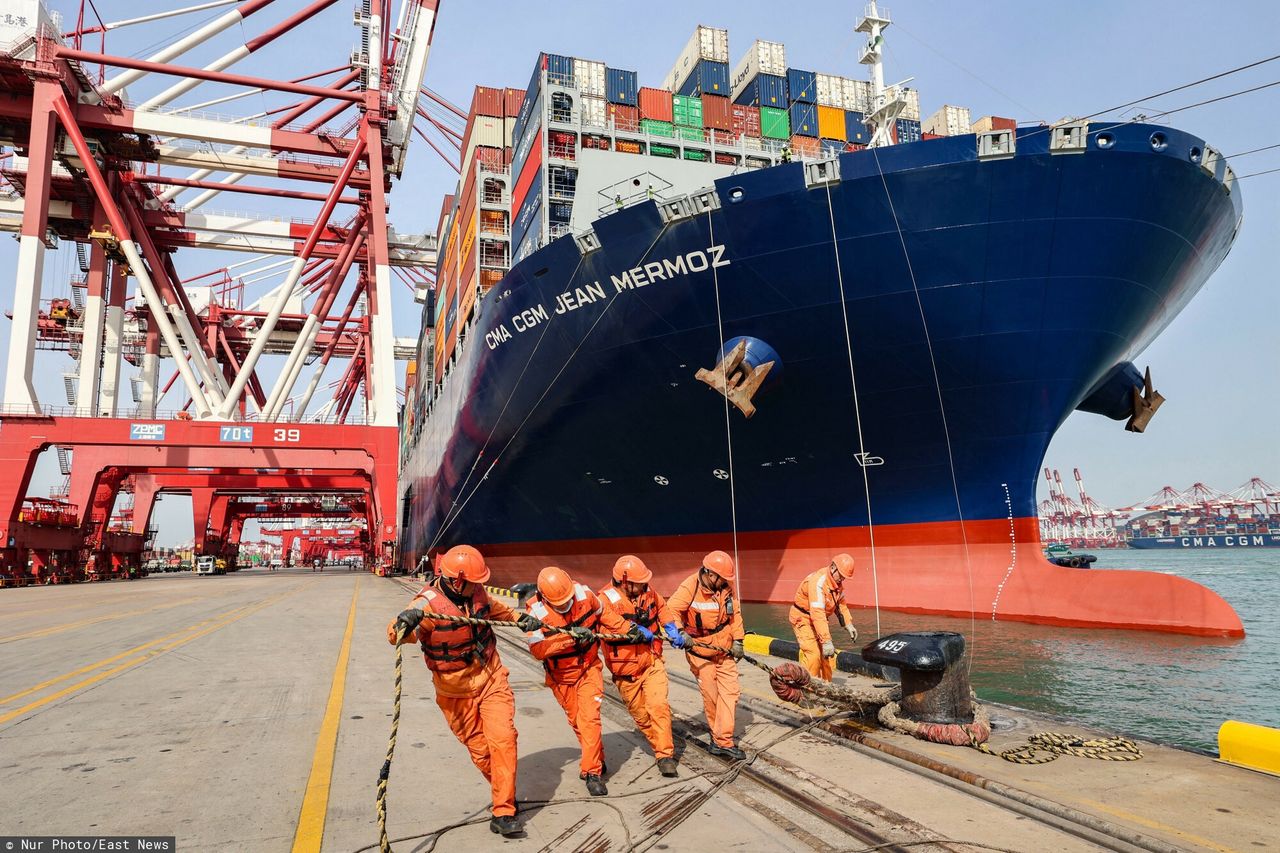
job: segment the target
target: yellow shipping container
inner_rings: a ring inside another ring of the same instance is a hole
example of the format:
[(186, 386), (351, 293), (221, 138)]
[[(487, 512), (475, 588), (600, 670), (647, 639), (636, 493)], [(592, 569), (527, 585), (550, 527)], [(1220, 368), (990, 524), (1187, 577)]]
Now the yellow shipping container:
[(818, 105), (817, 108), (819, 137), (824, 139), (846, 141), (846, 128), (845, 111), (837, 107)]

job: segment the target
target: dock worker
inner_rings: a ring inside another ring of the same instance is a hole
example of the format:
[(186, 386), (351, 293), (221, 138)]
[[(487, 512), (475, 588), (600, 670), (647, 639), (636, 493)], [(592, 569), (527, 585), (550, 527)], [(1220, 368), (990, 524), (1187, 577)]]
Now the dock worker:
[(615, 206), (617, 210), (622, 210), (624, 206), (623, 200), (620, 194), (615, 196)]
[(846, 553), (838, 553), (829, 564), (805, 577), (797, 589), (789, 617), (799, 648), (799, 662), (813, 676), (830, 681), (834, 671), (837, 651), (832, 641), (828, 618), (834, 612), (840, 625), (846, 629), (852, 641), (856, 642), (858, 634), (843, 596), (842, 582), (853, 577), (855, 569), (854, 557)]
[[(605, 608), (598, 596), (586, 586), (576, 582), (561, 568), (549, 565), (539, 573), (536, 592), (527, 605), (528, 613), (541, 623), (539, 628), (526, 633), (532, 655), (543, 663), (546, 683), (563, 709), (581, 747), (580, 776), (591, 796), (605, 796), (609, 792), (602, 777), (605, 767), (600, 715), (603, 696), (603, 678), (597, 633), (630, 634), (634, 642), (652, 641), (652, 634), (628, 623), (613, 608)], [(542, 626), (568, 629), (568, 633), (554, 633), (542, 630)]]
[(705, 714), (712, 737), (709, 752), (737, 760), (745, 759), (745, 753), (737, 747), (734, 738), (736, 706), (741, 693), (736, 662), (743, 657), (744, 628), (732, 587), (735, 568), (733, 558), (723, 551), (713, 551), (705, 556), (699, 569), (682, 583), (668, 601), (669, 608), (676, 617), (679, 632), (672, 644), (685, 650), (687, 662), (698, 683), (703, 697)]
[(518, 836), (522, 830), (515, 816), (515, 788), (517, 765), (517, 738), (514, 722), (514, 699), (506, 669), (497, 651), (493, 629), (425, 617), (424, 611), (451, 616), (519, 622), (522, 631), (541, 627), (534, 617), (517, 613), (502, 602), (491, 597), (483, 586), (491, 573), (481, 553), (470, 545), (457, 545), (447, 551), (437, 565), (436, 575), (387, 628), (389, 642), (395, 643), (398, 630), (405, 630), (402, 642), (419, 641), (433, 678), (437, 702), (452, 732), (467, 749), (473, 762), (491, 786), (492, 810), (490, 830), (505, 837)]
[(672, 732), (672, 716), (668, 698), (668, 678), (663, 659), (663, 643), (660, 636), (664, 629), (673, 640), (679, 637), (675, 619), (662, 596), (649, 587), (653, 573), (638, 556), (626, 555), (619, 558), (614, 565), (611, 583), (602, 588), (599, 594), (607, 608), (612, 608), (624, 619), (655, 635), (652, 640), (639, 643), (617, 640), (603, 641), (604, 661), (628, 710), (653, 750), (659, 771), (664, 778), (678, 776)]

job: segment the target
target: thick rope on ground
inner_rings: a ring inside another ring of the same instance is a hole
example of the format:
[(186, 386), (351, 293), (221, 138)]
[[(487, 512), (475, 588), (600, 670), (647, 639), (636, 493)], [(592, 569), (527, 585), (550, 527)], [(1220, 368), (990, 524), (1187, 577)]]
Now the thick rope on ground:
[(1026, 744), (998, 752), (994, 751), (984, 743), (973, 742), (969, 744), (980, 751), (1014, 763), (1035, 765), (1052, 762), (1062, 755), (1066, 755), (1108, 761), (1134, 761), (1142, 758), (1143, 754), (1135, 741), (1119, 736), (1091, 739), (1067, 733), (1051, 732), (1041, 732), (1029, 736)]
[(900, 703), (892, 700), (880, 708), (877, 717), (880, 723), (887, 728), (924, 740), (936, 743), (959, 746), (979, 746), (989, 739), (991, 732), (989, 715), (975, 700), (973, 704), (974, 721), (968, 723), (939, 723), (917, 722), (900, 716)]

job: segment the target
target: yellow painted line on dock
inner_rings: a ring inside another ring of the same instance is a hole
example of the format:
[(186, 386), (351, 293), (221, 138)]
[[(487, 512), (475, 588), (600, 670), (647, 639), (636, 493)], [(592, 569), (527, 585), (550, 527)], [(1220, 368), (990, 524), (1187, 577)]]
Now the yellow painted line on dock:
[(232, 615), (254, 605), (246, 605), (228, 611), (195, 624), (189, 625), (180, 630), (153, 640), (70, 672), (44, 681), (18, 693), (0, 698), (0, 706), (40, 691), (69, 679), (95, 670), (143, 651), (147, 649), (200, 628), (210, 623)]
[(0, 638), (0, 644), (21, 640), (47, 636), (65, 631), (84, 627), (108, 621), (151, 613), (189, 603), (202, 600), (198, 597), (191, 597), (159, 605), (122, 613), (108, 614), (96, 617), (77, 620), (67, 623)]
[(315, 747), (311, 769), (299, 817), (292, 849), (296, 853), (308, 853), (321, 850), (326, 819), (336, 745), (345, 692), (345, 684), (356, 617), (360, 583), (357, 577), (349, 610), (348, 619), (334, 672), (330, 691)]
[(1229, 847), (1192, 833), (1187, 832), (1157, 821), (1090, 799), (1080, 798), (1080, 802), (1116, 817), (1136, 823), (1147, 828), (1171, 834), (1203, 847), (1223, 853), (1241, 853), (1235, 848)]
[(185, 635), (179, 639), (135, 657), (130, 660), (71, 685), (12, 711), (0, 715), (0, 726), (8, 723), (61, 698), (69, 696), (114, 675), (144, 663), (164, 653), (207, 635), (247, 616), (256, 613), (298, 591), (302, 587), (298, 587), (275, 597), (240, 610), (230, 617), (221, 620), (204, 629)]

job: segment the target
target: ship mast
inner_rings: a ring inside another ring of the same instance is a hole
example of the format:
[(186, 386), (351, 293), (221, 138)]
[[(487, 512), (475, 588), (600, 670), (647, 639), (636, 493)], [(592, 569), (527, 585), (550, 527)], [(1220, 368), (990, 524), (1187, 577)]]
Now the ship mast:
[(868, 34), (868, 43), (859, 60), (861, 64), (869, 66), (870, 76), (870, 109), (864, 121), (873, 128), (868, 147), (878, 147), (893, 144), (891, 130), (895, 121), (907, 105), (900, 86), (885, 88), (883, 74), (882, 51), (884, 43), (883, 32), (891, 23), (888, 11), (878, 10), (875, 0), (871, 0), (854, 31)]

